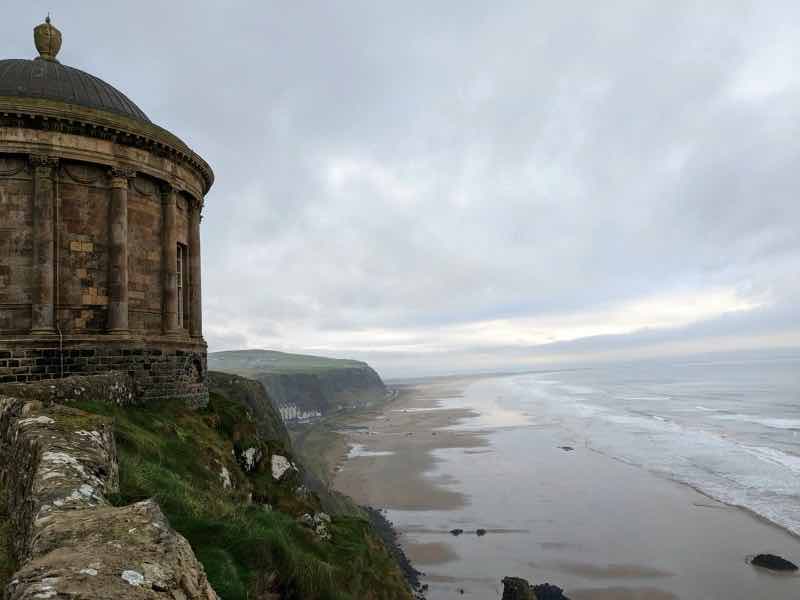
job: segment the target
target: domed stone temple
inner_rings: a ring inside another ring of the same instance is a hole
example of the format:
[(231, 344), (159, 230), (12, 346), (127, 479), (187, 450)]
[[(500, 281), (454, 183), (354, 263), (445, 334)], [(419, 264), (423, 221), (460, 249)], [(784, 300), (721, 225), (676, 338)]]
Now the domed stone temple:
[(57, 61), (63, 36), (48, 19), (33, 31), (38, 58), (0, 60), (0, 383), (23, 382), (120, 370), (132, 376), (139, 399), (176, 398), (197, 405), (207, 401), (206, 345), (202, 335), (200, 225), (204, 197), (214, 181), (210, 166), (176, 136), (154, 124), (127, 96), (103, 80)]

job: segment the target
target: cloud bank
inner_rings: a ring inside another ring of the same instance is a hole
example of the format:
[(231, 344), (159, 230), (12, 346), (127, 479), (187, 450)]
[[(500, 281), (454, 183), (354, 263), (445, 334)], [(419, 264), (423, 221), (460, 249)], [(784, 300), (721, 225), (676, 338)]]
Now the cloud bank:
[[(180, 135), (213, 164), (218, 181), (207, 199), (203, 224), (205, 329), (211, 350), (258, 347), (364, 358), (389, 375), (487, 369), (732, 348), (800, 345), (800, 205), (797, 201), (800, 115), (800, 9), (796, 3), (505, 2), (499, 5), (459, 0), (430, 3), (191, 2), (64, 5), (53, 16), (64, 33), (63, 62), (103, 77), (130, 95), (154, 121)], [(4, 8), (0, 56), (32, 56), (31, 29), (49, 9), (42, 2)]]

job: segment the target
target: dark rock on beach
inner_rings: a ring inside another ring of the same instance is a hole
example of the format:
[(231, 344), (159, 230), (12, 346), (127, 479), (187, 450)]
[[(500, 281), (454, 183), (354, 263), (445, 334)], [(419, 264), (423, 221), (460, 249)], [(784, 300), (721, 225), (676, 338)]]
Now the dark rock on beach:
[(483, 536), (487, 533), (486, 529), (480, 528), (476, 530), (476, 534), (479, 536)]
[(515, 577), (507, 577), (502, 580), (504, 586), (502, 600), (570, 600), (563, 593), (562, 589), (554, 585), (548, 583), (532, 586), (524, 579)]
[(564, 594), (562, 589), (554, 585), (547, 583), (533, 586), (534, 593), (537, 600), (569, 600)]
[(768, 554), (758, 554), (751, 561), (752, 565), (775, 571), (788, 572), (798, 570), (798, 566), (795, 564), (779, 556)]
[(463, 533), (463, 529), (457, 528), (450, 530), (450, 532), (453, 536), (457, 536), (462, 534)]
[(502, 580), (503, 586), (503, 593), (502, 600), (537, 600), (534, 594), (533, 589), (525, 579), (514, 577), (506, 577)]

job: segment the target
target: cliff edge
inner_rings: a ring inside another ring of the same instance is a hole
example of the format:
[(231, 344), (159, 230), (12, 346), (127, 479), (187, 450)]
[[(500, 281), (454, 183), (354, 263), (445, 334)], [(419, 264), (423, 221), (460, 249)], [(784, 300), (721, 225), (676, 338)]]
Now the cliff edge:
[(209, 369), (235, 374), (254, 379), (262, 384), (285, 421), (292, 421), (318, 417), (343, 409), (366, 406), (383, 400), (386, 394), (386, 387), (378, 374), (366, 363), (360, 361), (294, 354), (263, 350), (241, 350), (211, 353), (208, 357)]
[(176, 400), (133, 405), (113, 390), (127, 389), (126, 374), (97, 379), (84, 378), (0, 388), (0, 489), (3, 493), (0, 515), (0, 543), (8, 544), (12, 560), (0, 563), (0, 577), (7, 600), (72, 597), (92, 600), (100, 598), (210, 600), (221, 597), (227, 600), (352, 600), (363, 599), (410, 600), (412, 593), (397, 563), (368, 519), (356, 514), (327, 513), (320, 496), (305, 485), (305, 468), (294, 454), (288, 434), (261, 385), (231, 374), (212, 375), (209, 405), (198, 410)]

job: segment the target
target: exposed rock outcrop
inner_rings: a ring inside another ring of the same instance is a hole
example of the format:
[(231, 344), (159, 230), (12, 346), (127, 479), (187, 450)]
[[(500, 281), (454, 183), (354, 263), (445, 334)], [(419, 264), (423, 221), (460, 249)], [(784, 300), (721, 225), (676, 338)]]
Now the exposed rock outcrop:
[(313, 515), (307, 513), (303, 515), (298, 519), (300, 523), (313, 530), (320, 539), (326, 540), (330, 540), (331, 538), (329, 527), (331, 523), (331, 517), (323, 512), (319, 512)]
[(271, 471), (273, 479), (277, 480), (281, 480), (288, 470), (297, 470), (293, 463), (292, 463), (284, 456), (276, 454), (273, 454), (271, 458)]
[(187, 541), (172, 529), (156, 503), (150, 500), (123, 507), (113, 507), (106, 498), (118, 488), (118, 471), (114, 438), (110, 419), (61, 405), (46, 405), (38, 401), (0, 396), (0, 455), (14, 542), (13, 550), (21, 566), (6, 591), (6, 600), (26, 600), (36, 598), (128, 599), (155, 598), (178, 600), (212, 600), (217, 598)]

